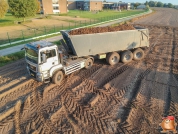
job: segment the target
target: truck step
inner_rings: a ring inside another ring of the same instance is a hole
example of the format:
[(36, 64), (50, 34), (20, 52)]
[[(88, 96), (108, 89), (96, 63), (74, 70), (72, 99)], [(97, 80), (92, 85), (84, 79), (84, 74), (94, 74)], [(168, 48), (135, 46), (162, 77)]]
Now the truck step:
[(82, 68), (80, 63), (75, 63), (77, 64), (74, 64), (65, 68), (66, 73), (67, 75), (78, 70)]

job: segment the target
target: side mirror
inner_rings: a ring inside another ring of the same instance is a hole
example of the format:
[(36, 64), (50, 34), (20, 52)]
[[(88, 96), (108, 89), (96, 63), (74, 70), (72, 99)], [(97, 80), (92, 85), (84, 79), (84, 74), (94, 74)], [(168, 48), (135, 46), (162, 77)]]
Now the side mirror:
[(46, 55), (44, 52), (42, 55), (42, 59), (43, 61), (41, 62), (46, 63), (47, 62)]

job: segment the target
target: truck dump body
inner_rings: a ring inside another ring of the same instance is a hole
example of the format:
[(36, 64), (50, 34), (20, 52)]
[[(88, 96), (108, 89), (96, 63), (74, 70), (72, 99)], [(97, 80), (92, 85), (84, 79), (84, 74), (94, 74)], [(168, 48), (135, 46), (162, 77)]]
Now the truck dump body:
[(141, 28), (139, 27), (134, 27), (137, 29), (133, 30), (129, 30), (112, 32), (101, 33), (89, 34), (73, 35), (69, 35), (69, 32), (71, 31), (65, 31), (63, 30), (61, 31), (63, 38), (65, 41), (69, 49), (70, 50), (74, 53), (73, 54), (79, 57), (85, 56), (94, 55), (111, 52), (127, 50), (140, 47), (149, 47), (149, 34), (148, 29)]

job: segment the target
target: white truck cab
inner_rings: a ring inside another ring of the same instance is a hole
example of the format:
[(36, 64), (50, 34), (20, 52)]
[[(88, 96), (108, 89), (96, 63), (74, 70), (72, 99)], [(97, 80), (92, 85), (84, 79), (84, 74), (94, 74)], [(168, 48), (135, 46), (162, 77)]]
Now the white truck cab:
[[(62, 53), (62, 51), (59, 51), (57, 45), (55, 45), (49, 42), (43, 41), (37, 41), (39, 42), (35, 42), (27, 44), (24, 46), (25, 50), (25, 59), (27, 63), (27, 69), (30, 75), (40, 82), (46, 82), (44, 83), (50, 82), (51, 79), (53, 83), (58, 83), (62, 81), (64, 75), (67, 75), (73, 72), (85, 67), (87, 68), (93, 65), (93, 58), (91, 58), (91, 57), (87, 59), (85, 58), (74, 58), (71, 56), (64, 56)], [(90, 61), (88, 65), (88, 67), (86, 67), (86, 60), (88, 63), (88, 59)]]

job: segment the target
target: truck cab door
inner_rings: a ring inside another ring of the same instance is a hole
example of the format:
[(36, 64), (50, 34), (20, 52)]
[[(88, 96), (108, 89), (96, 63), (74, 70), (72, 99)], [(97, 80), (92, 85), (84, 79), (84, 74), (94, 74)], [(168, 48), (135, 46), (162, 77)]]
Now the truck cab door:
[(56, 50), (57, 49), (51, 49), (51, 51), (50, 49), (48, 53), (46, 53), (46, 59), (47, 59), (45, 63), (43, 63), (42, 68), (43, 71), (50, 70), (50, 68), (52, 68), (54, 66), (59, 64), (58, 57)]

